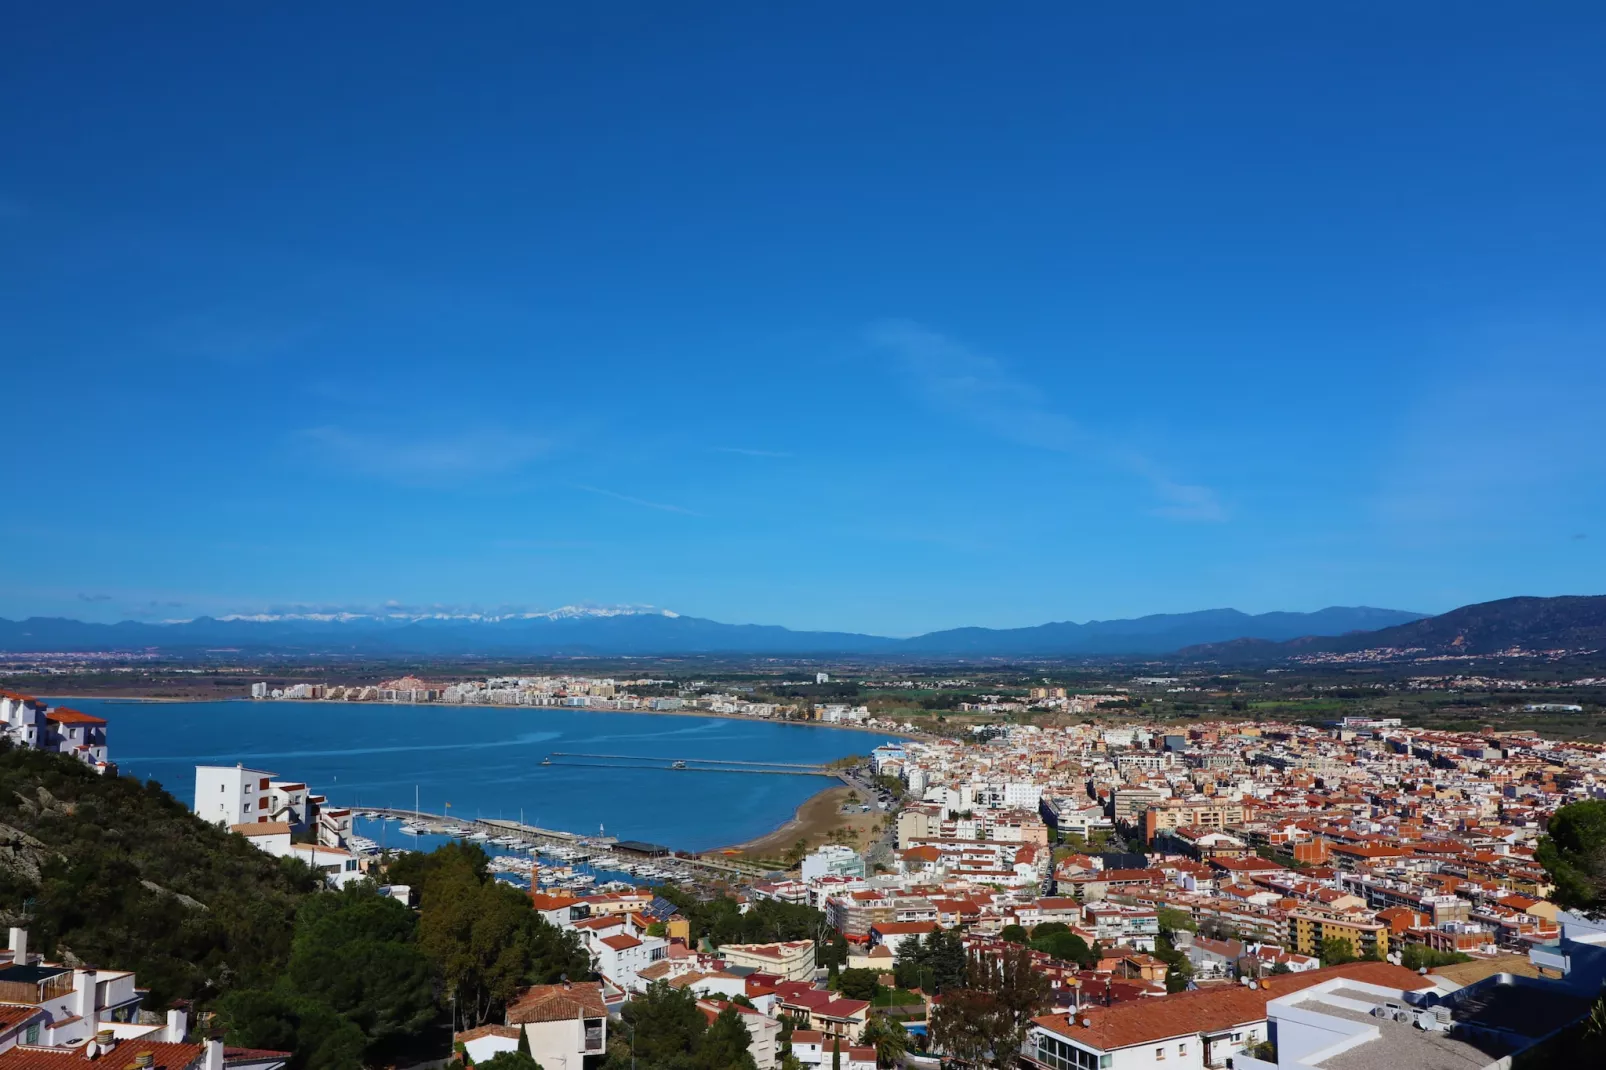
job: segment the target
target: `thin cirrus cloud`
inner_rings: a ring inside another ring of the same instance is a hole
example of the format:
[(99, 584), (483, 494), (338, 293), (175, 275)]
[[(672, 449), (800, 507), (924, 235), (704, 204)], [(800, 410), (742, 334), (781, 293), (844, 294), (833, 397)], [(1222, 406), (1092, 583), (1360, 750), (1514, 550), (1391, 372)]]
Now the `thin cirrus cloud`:
[(604, 488), (586, 485), (576, 484), (576, 489), (595, 495), (609, 498), (644, 508), (690, 516), (699, 517), (704, 515), (693, 510), (677, 505), (651, 501)]
[(77, 596), (79, 601), (90, 603), (97, 603), (111, 601), (113, 596), (103, 593), (95, 593), (93, 594), (80, 592)]
[(1013, 374), (1004, 364), (934, 330), (906, 321), (887, 321), (871, 327), (866, 336), (873, 346), (895, 356), (913, 390), (927, 406), (962, 420), (1005, 441), (1030, 448), (1054, 452), (1086, 454), (1144, 481), (1158, 502), (1152, 513), (1172, 520), (1216, 522), (1226, 520), (1226, 511), (1212, 488), (1176, 481), (1148, 456), (1098, 439), (1068, 416), (1052, 408), (1041, 390)]
[(328, 462), (353, 473), (404, 484), (447, 484), (515, 472), (545, 454), (549, 445), (546, 439), (524, 433), (494, 429), (477, 429), (454, 434), (401, 436), (355, 431), (329, 426), (304, 429), (295, 435), (299, 443)]

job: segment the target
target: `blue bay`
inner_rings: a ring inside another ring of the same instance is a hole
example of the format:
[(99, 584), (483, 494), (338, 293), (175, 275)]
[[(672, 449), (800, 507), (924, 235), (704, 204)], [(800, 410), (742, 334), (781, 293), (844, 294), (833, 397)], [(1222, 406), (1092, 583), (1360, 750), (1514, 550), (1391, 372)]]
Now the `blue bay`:
[(412, 808), (416, 786), (422, 809), (456, 816), (519, 819), (548, 828), (652, 841), (687, 850), (704, 850), (758, 838), (784, 823), (806, 798), (838, 782), (824, 777), (648, 768), (607, 768), (539, 763), (553, 751), (623, 754), (663, 760), (698, 759), (820, 763), (867, 752), (885, 739), (873, 734), (814, 726), (723, 718), (607, 712), (570, 708), (478, 707), (302, 702), (165, 702), (84, 698), (55, 701), (107, 719), (111, 756), (124, 774), (158, 781), (185, 803), (193, 803), (194, 765), (241, 762), (305, 782), (337, 804)]

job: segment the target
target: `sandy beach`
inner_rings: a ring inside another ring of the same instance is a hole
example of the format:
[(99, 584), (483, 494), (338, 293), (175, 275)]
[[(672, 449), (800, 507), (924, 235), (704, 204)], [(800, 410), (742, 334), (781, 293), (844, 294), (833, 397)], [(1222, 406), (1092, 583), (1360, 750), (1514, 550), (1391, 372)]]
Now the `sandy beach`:
[(857, 831), (858, 837), (849, 844), (863, 845), (873, 838), (871, 826), (889, 817), (882, 813), (841, 813), (853, 789), (839, 783), (812, 796), (800, 806), (789, 821), (767, 835), (722, 849), (727, 852), (738, 851), (746, 858), (777, 858), (782, 856), (801, 839), (811, 848), (838, 839), (833, 832), (846, 826)]

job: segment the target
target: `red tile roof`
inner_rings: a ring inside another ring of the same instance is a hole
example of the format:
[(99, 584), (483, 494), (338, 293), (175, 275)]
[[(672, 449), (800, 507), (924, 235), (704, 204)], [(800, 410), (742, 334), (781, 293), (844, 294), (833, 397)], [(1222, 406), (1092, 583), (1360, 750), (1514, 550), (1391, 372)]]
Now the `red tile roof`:
[(108, 722), (102, 718), (86, 714), (79, 711), (63, 707), (59, 707), (49, 711), (46, 715), (47, 720), (65, 724), (76, 724), (98, 726), (105, 726)]
[(1334, 967), (1271, 977), (1259, 988), (1247, 988), (1239, 985), (1190, 991), (1079, 1011), (1074, 1019), (1059, 1014), (1034, 1018), (1035, 1023), (1086, 1046), (1107, 1051), (1215, 1030), (1265, 1019), (1268, 1001), (1338, 977), (1403, 990), (1418, 990), (1434, 985), (1430, 980), (1402, 967), (1380, 962), (1357, 962)]
[(602, 994), (602, 985), (596, 982), (534, 986), (522, 992), (506, 1010), (505, 1021), (510, 1025), (568, 1020), (581, 1017), (606, 1017), (607, 1011)]

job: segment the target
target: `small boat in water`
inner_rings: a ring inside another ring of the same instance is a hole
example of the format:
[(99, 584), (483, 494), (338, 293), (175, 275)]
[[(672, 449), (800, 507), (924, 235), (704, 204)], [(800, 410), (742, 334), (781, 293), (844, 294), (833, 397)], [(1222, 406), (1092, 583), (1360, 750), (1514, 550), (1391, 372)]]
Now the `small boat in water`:
[(415, 826), (407, 824), (403, 824), (399, 830), (403, 835), (414, 836), (420, 836), (425, 834), (425, 830)]

